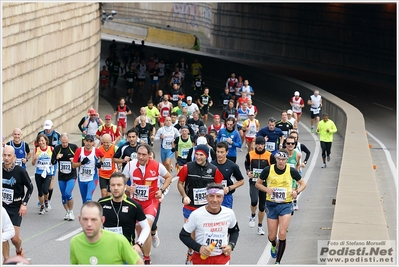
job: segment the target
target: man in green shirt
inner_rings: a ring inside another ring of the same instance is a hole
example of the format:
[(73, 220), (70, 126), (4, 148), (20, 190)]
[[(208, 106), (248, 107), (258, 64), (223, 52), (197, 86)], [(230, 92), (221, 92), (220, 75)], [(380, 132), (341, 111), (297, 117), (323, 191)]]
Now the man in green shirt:
[(327, 113), (324, 113), (322, 117), (322, 121), (318, 124), (317, 128), (316, 133), (320, 135), (320, 143), (322, 151), (322, 157), (323, 163), (322, 168), (326, 168), (326, 158), (328, 163), (330, 160), (331, 148), (333, 140), (333, 134), (337, 132), (337, 129), (335, 123), (331, 120), (329, 118)]
[(98, 265), (103, 265), (144, 264), (144, 263), (140, 256), (132, 247), (127, 239), (123, 235), (102, 229), (105, 218), (103, 215), (101, 204), (92, 201), (88, 201), (82, 205), (79, 217), (79, 221), (82, 227), (83, 232), (73, 237), (70, 242), (70, 263), (73, 264)]
[(151, 99), (147, 102), (147, 106), (145, 108), (146, 112), (146, 116), (150, 118), (152, 120), (151, 123), (154, 128), (156, 125), (157, 119), (161, 118), (160, 112), (159, 111), (154, 105)]

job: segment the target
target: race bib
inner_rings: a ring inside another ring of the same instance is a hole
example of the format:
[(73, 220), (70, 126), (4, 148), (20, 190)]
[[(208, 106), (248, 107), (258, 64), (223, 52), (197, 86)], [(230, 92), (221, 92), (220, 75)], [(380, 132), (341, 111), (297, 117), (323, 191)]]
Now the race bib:
[(188, 148), (184, 148), (183, 150), (182, 148), (182, 152), (181, 155), (182, 159), (187, 159), (188, 154), (189, 150)]
[(173, 95), (172, 98), (173, 101), (178, 101), (179, 100), (178, 95)]
[(207, 194), (206, 188), (194, 188), (193, 191), (194, 201), (194, 205), (203, 205), (207, 204), (206, 196)]
[(271, 196), (271, 200), (275, 202), (285, 202), (286, 200), (287, 189), (285, 188), (274, 188), (274, 190)]
[(64, 174), (68, 174), (71, 173), (72, 169), (72, 163), (69, 161), (60, 161), (60, 172)]
[(253, 176), (252, 181), (256, 182), (259, 177), (261, 172), (262, 172), (262, 169), (260, 169), (254, 168), (252, 171)]
[(19, 166), (22, 166), (22, 159), (18, 158), (17, 157), (15, 164)]
[(273, 142), (266, 142), (266, 147), (265, 145), (266, 149), (266, 150), (270, 151), (274, 151), (275, 149), (276, 144)]
[(223, 105), (228, 105), (229, 100), (225, 99), (227, 100), (223, 100)]
[(196, 81), (195, 85), (197, 86), (195, 87), (201, 87), (202, 83), (201, 81)]
[(208, 97), (203, 97), (202, 99), (202, 103), (203, 105), (207, 105), (208, 103), (208, 99), (209, 101)]
[(112, 159), (110, 158), (104, 158), (103, 165), (102, 163), (101, 169), (105, 171), (109, 171), (112, 170)]
[(128, 82), (133, 82), (133, 78), (128, 78)]
[(158, 76), (153, 76), (153, 80), (156, 81), (158, 80)]
[(37, 163), (37, 165), (38, 169), (43, 170), (48, 169), (46, 168), (50, 167), (51, 163), (50, 164), (50, 159), (39, 159)]
[(122, 119), (126, 118), (126, 116), (125, 112), (119, 112), (118, 115), (120, 119)]
[(86, 182), (84, 181), (89, 181), (93, 180), (94, 171), (93, 169), (89, 167), (83, 166), (80, 173), (81, 174), (80, 179), (80, 181)]
[(104, 229), (115, 233), (122, 234), (123, 234), (123, 230), (122, 227), (104, 227)]
[(227, 180), (222, 180), (222, 183), (223, 187), (227, 187)]
[(172, 141), (164, 141), (163, 144), (163, 148), (166, 149), (172, 149)]
[(169, 110), (163, 110), (162, 112), (162, 116), (165, 117), (169, 116)]
[(288, 135), (288, 131), (282, 131), (284, 135), (285, 140), (286, 139)]
[(136, 185), (136, 190), (134, 194), (134, 198), (140, 201), (145, 201), (149, 199), (149, 186), (145, 185)]
[(211, 255), (219, 255), (222, 251), (222, 245), (227, 243), (227, 238), (226, 234), (220, 231), (216, 231), (218, 232), (206, 232), (204, 233), (204, 237), (203, 239), (205, 243), (205, 245), (209, 246), (212, 242), (215, 242), (216, 244), (214, 250), (213, 250)]
[(314, 114), (318, 114), (320, 112), (320, 108), (311, 108), (312, 113)]
[(13, 203), (14, 195), (14, 190), (12, 189), (6, 188), (2, 188), (2, 200), (5, 204), (9, 205), (9, 204)]
[(296, 112), (300, 112), (301, 110), (300, 106), (298, 105), (300, 104), (294, 104), (292, 108), (292, 110)]
[(140, 138), (143, 142), (148, 144), (148, 138), (146, 137), (142, 138)]
[(53, 140), (52, 144), (53, 146), (57, 146), (58, 145), (58, 141), (57, 140)]

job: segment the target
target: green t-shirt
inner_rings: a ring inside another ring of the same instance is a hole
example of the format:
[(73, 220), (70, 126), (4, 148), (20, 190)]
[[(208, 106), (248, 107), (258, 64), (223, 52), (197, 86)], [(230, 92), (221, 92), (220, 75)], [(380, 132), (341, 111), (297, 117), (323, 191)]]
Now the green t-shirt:
[(148, 117), (152, 120), (151, 124), (153, 125), (156, 124), (156, 116), (158, 116), (160, 114), (157, 108), (155, 107), (154, 107), (151, 109), (150, 109), (147, 107), (149, 106), (145, 107), (146, 111), (146, 116)]
[(70, 263), (73, 264), (98, 265), (122, 265), (126, 262), (128, 264), (136, 264), (140, 258), (139, 254), (133, 249), (124, 235), (119, 234), (101, 229), (102, 233), (100, 240), (94, 243), (89, 243), (86, 238), (84, 233), (81, 233), (73, 237), (70, 242)]

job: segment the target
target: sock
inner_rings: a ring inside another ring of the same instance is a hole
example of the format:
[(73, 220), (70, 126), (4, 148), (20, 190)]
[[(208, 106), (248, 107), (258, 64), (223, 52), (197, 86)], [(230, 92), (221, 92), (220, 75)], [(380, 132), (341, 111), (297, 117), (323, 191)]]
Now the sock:
[(274, 240), (273, 241), (268, 238), (274, 248), (276, 245), (276, 239)]
[(48, 201), (49, 199), (50, 201), (53, 193), (53, 189), (49, 189)]
[(262, 227), (262, 223), (258, 223), (258, 227)]
[(255, 216), (255, 214), (251, 214), (251, 217), (254, 218)]
[(143, 260), (150, 260), (150, 256), (143, 256)]
[(285, 250), (286, 244), (286, 240), (279, 240), (278, 246), (276, 260), (276, 264), (278, 261), (278, 263), (280, 262), (282, 257)]
[(193, 255), (193, 251), (188, 250), (187, 253), (187, 254), (192, 255)]

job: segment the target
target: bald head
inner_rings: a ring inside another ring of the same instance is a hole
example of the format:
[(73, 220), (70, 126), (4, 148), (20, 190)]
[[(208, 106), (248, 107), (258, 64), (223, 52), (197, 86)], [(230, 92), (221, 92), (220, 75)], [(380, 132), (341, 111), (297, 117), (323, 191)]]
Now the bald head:
[(13, 131), (12, 135), (13, 137), (13, 141), (16, 145), (17, 144), (21, 143), (22, 133), (21, 129), (19, 128), (15, 128)]
[(101, 139), (103, 143), (104, 142), (111, 142), (112, 140), (111, 135), (109, 134), (104, 134)]
[(3, 159), (4, 165), (6, 168), (10, 168), (11, 167), (15, 160), (15, 151), (13, 147), (9, 145), (5, 145), (4, 149), (3, 150)]

